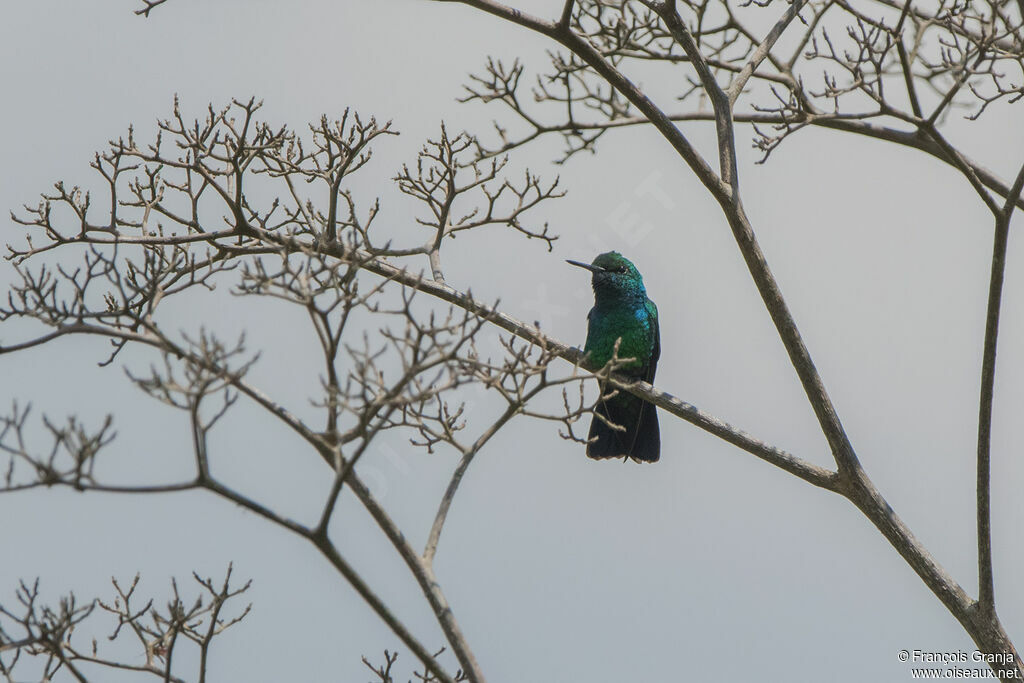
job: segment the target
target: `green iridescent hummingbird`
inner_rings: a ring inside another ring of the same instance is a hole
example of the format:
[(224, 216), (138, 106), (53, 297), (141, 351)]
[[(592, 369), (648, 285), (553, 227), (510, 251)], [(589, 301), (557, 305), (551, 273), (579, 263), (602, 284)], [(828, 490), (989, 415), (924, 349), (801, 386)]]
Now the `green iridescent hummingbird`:
[[(571, 264), (591, 271), (595, 303), (588, 315), (588, 331), (584, 352), (589, 354), (588, 363), (593, 370), (603, 366), (612, 358), (618, 341), (618, 357), (636, 359), (616, 370), (619, 374), (638, 380), (653, 382), (660, 353), (660, 339), (657, 307), (647, 296), (642, 277), (635, 265), (616, 251), (598, 255), (591, 264), (568, 260)], [(590, 427), (587, 456), (598, 459), (624, 457), (643, 462), (656, 462), (660, 455), (660, 432), (655, 405), (623, 391), (619, 391), (612, 396), (599, 401)], [(613, 388), (601, 385), (601, 397), (613, 393)], [(616, 429), (607, 423), (622, 427)]]

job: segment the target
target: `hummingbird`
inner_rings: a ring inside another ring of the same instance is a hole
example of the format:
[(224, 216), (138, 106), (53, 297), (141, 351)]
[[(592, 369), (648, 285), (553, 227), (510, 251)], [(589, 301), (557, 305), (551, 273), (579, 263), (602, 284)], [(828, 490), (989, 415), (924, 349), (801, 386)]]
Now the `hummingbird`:
[[(647, 296), (642, 277), (635, 265), (616, 251), (599, 254), (591, 264), (570, 260), (566, 262), (591, 271), (595, 303), (588, 315), (588, 331), (584, 349), (589, 367), (596, 369), (603, 367), (612, 357), (618, 342), (618, 358), (633, 358), (615, 371), (629, 379), (653, 382), (660, 353), (660, 339), (657, 307)], [(597, 459), (624, 457), (641, 462), (657, 462), (660, 454), (660, 435), (656, 407), (652, 404), (621, 390), (606, 398), (609, 392), (605, 384), (600, 384), (601, 397), (596, 406), (588, 437), (587, 456)]]

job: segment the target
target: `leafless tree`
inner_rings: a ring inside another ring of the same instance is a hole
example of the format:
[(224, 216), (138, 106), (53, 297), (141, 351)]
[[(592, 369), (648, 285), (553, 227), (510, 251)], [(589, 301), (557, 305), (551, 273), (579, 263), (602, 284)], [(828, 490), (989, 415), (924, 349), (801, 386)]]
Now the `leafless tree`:
[[(152, 487), (109, 484), (94, 476), (94, 463), (113, 438), (111, 420), (91, 429), (72, 417), (63, 427), (44, 417), (49, 446), (31, 444), (27, 408), (16, 405), (2, 423), (0, 446), (9, 458), (3, 490), (58, 486), (97, 491), (163, 492), (202, 489), (232, 501), (311, 543), (425, 666), (421, 680), (485, 680), (434, 573), (433, 563), (448, 512), (472, 459), (515, 416), (558, 421), (566, 438), (577, 438), (573, 425), (593, 408), (583, 399), (583, 385), (599, 377), (817, 487), (847, 498), (877, 528), (985, 653), (1013, 653), (1013, 663), (991, 665), (1003, 681), (1024, 675), (1024, 668), (996, 613), (990, 526), (990, 440), (999, 312), (1010, 220), (1023, 207), (1024, 162), (1013, 180), (1000, 179), (946, 139), (942, 127), (954, 109), (978, 120), (998, 101), (1018, 102), (1024, 94), (1024, 3), (999, 0), (778, 1), (566, 0), (557, 18), (536, 17), (492, 0), (452, 0), (551, 39), (550, 63), (530, 79), (523, 63), (491, 60), (467, 83), (465, 100), (500, 108), (491, 134), (440, 133), (394, 179), (398, 190), (419, 202), (423, 240), (410, 242), (377, 228), (378, 202), (356, 197), (350, 181), (393, 128), (347, 111), (338, 121), (324, 118), (304, 135), (259, 120), (256, 100), (238, 101), (189, 121), (177, 103), (153, 143), (140, 144), (131, 130), (92, 161), (108, 188), (101, 200), (59, 182), (40, 204), (13, 215), (28, 231), (28, 243), (10, 247), (9, 259), (19, 276), (0, 317), (31, 319), (44, 329), (35, 337), (0, 348), (6, 355), (68, 335), (97, 335), (111, 340), (110, 364), (128, 346), (151, 349), (158, 359), (147, 373), (130, 375), (140, 390), (189, 416), (195, 476)], [(817, 127), (915, 148), (956, 169), (992, 214), (993, 248), (980, 389), (977, 452), (977, 597), (971, 597), (912, 534), (863, 469), (756, 239), (742, 202), (736, 152), (736, 124), (749, 124), (764, 158), (801, 129)], [(461, 232), (505, 227), (549, 247), (556, 236), (533, 219), (537, 206), (560, 195), (557, 180), (505, 175), (507, 154), (544, 137), (562, 138), (561, 161), (596, 148), (602, 137), (631, 126), (653, 126), (718, 203), (828, 442), (836, 467), (826, 469), (750, 435), (650, 385), (617, 379), (618, 358), (603, 368), (590, 368), (576, 350), (444, 282), (444, 246)], [(205, 329), (181, 335), (166, 330), (158, 310), (172, 296), (191, 296), (225, 281), (241, 296), (270, 296), (302, 309), (322, 352), (321, 425), (302, 419), (246, 378), (257, 357), (243, 341), (225, 342)], [(166, 615), (127, 606), (131, 591), (115, 584), (121, 602), (80, 604), (68, 598), (56, 609), (39, 607), (34, 586), (21, 587), (22, 611), (3, 609), (12, 626), (0, 631), (0, 669), (7, 674), (27, 655), (40, 655), (85, 681), (84, 664), (112, 665), (72, 644), (68, 633), (99, 606), (133, 631), (147, 654), (145, 670), (172, 680), (171, 647), (183, 635), (207, 651), (210, 635), (234, 622), (219, 616), (219, 605), (239, 591), (199, 580), (207, 595), (202, 614), (186, 611), (176, 594)], [(295, 432), (321, 461), (334, 482), (315, 521), (297, 523), (218, 478), (207, 436), (239, 399), (253, 403)], [(460, 669), (451, 675), (341, 554), (330, 535), (337, 501), (346, 488), (367, 510), (421, 587)], [(413, 448), (451, 447), (461, 454), (422, 550), (414, 548), (355, 470), (376, 436), (393, 429), (406, 433)], [(489, 424), (468, 424), (454, 392), (471, 385), (500, 398), (505, 410)], [(715, 123), (719, 159), (709, 163), (686, 135), (700, 120)], [(395, 654), (385, 651), (384, 664), (365, 663), (381, 681), (390, 681)], [(561, 410), (541, 409), (537, 396), (561, 392)], [(138, 13), (145, 16), (167, 0), (146, 1)], [(143, 612), (155, 626), (141, 627)]]

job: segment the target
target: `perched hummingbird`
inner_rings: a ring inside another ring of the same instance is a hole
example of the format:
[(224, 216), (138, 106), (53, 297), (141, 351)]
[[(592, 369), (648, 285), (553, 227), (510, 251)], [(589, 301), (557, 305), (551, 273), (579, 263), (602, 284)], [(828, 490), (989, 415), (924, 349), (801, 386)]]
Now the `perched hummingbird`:
[[(591, 264), (568, 260), (571, 264), (591, 271), (595, 303), (588, 315), (588, 331), (584, 352), (589, 354), (588, 363), (592, 369), (601, 368), (611, 359), (618, 341), (618, 358), (632, 358), (636, 360), (619, 367), (618, 373), (632, 379), (653, 382), (660, 353), (660, 342), (658, 314), (655, 304), (647, 297), (641, 274), (630, 261), (617, 252), (609, 252), (598, 255)], [(659, 459), (660, 449), (659, 423), (654, 405), (624, 391), (619, 391), (615, 395), (598, 403), (590, 427), (587, 455), (595, 459), (629, 457), (637, 461), (654, 462)], [(597, 415), (603, 416), (607, 421), (625, 429), (616, 431)], [(601, 396), (610, 393), (602, 383)]]

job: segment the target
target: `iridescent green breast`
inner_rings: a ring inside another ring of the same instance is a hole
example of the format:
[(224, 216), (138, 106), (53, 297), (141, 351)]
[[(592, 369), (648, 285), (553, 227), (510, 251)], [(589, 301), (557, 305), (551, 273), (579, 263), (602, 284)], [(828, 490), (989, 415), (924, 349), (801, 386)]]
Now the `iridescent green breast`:
[(653, 305), (648, 306), (649, 302), (645, 301), (643, 306), (628, 305), (624, 302), (618, 302), (613, 306), (595, 307), (590, 311), (587, 340), (583, 351), (590, 353), (589, 359), (591, 366), (596, 368), (604, 365), (611, 359), (616, 341), (621, 338), (618, 354), (618, 358), (636, 358), (625, 368), (637, 368), (646, 364), (652, 354), (654, 343), (652, 328), (653, 322), (651, 318)]

